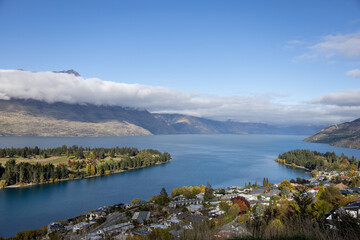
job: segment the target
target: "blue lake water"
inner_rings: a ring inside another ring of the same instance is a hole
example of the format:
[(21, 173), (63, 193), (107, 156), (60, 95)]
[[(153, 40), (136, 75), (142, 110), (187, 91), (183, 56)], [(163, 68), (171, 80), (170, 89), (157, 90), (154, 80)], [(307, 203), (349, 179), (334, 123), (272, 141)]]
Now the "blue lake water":
[(140, 149), (151, 148), (169, 152), (173, 156), (173, 161), (163, 165), (107, 176), (71, 181), (67, 181), (54, 184), (47, 184), (24, 188), (4, 189), (0, 190), (0, 236), (7, 237), (15, 235), (18, 231), (39, 228), (51, 222), (69, 218), (89, 210), (122, 202), (129, 202), (134, 198), (147, 199), (160, 192), (161, 188), (165, 187), (169, 193), (176, 187), (205, 184), (208, 180), (213, 187), (234, 186), (244, 186), (245, 182), (255, 182), (262, 183), (263, 177), (268, 177), (271, 183), (299, 177), (308, 178), (309, 174), (302, 170), (284, 167), (273, 160), (281, 153), (295, 149), (305, 149), (316, 150), (320, 152), (332, 151), (350, 156), (360, 157), (360, 150), (335, 147), (324, 144), (307, 143), (302, 141), (306, 136), (264, 135), (159, 135), (156, 136), (120, 137), (78, 138), (40, 137), (0, 137), (0, 147), (22, 147), (27, 146), (56, 147), (64, 144), (95, 147), (132, 146)]

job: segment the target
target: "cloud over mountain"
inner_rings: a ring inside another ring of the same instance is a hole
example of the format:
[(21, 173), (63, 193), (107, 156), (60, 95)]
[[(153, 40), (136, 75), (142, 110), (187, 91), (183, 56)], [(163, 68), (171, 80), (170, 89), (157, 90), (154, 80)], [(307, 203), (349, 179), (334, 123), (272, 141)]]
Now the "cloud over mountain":
[[(312, 104), (304, 103), (296, 105), (277, 104), (279, 96), (270, 95), (248, 96), (230, 96), (226, 97), (184, 92), (162, 87), (146, 86), (146, 85), (111, 82), (95, 78), (85, 78), (66, 73), (42, 72), (35, 72), (16, 70), (0, 70), (0, 99), (16, 98), (41, 100), (49, 103), (60, 102), (75, 104), (86, 104), (120, 106), (146, 109), (152, 112), (169, 113), (179, 113), (221, 120), (231, 119), (239, 121), (252, 122), (281, 123), (335, 123), (360, 117), (356, 114), (360, 108), (360, 104), (354, 104), (360, 101), (360, 95), (352, 94), (353, 98), (345, 104), (332, 104), (331, 102), (335, 95), (324, 96), (311, 102)], [(334, 106), (320, 106), (315, 104), (327, 104), (327, 102)], [(356, 112), (348, 107), (359, 107)]]

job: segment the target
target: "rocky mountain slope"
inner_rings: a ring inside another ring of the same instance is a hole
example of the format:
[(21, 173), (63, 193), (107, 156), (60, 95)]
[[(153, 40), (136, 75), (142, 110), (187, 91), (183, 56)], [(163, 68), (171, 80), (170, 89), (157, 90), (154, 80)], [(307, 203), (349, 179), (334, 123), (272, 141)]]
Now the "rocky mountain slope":
[(342, 147), (355, 148), (360, 149), (360, 119), (357, 119), (351, 122), (346, 122), (341, 124), (335, 125), (322, 129), (317, 133), (305, 139), (304, 141), (311, 142), (323, 143), (327, 143), (331, 145)]
[(0, 135), (5, 136), (123, 136), (161, 134), (303, 134), (308, 135), (317, 132), (322, 127), (312, 126), (308, 127), (304, 126), (281, 127), (260, 123), (245, 123), (230, 121), (218, 121), (202, 118), (178, 114), (153, 114), (145, 110), (134, 109), (115, 106), (98, 106), (89, 104), (85, 105), (61, 103), (62, 102), (50, 103), (29, 99), (12, 99), (10, 100), (0, 100)]

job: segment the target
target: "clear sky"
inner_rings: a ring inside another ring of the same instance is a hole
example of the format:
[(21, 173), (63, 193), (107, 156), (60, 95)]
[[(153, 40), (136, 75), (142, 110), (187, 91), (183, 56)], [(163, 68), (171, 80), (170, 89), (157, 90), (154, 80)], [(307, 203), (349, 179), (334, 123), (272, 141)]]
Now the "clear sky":
[[(352, 0), (259, 1), (219, 0), (144, 1), (134, 0), (123, 1), (25, 0), (0, 0), (0, 69), (16, 69), (20, 68), (31, 71), (47, 71), (69, 69), (75, 69), (85, 78), (97, 78), (107, 81), (132, 84), (136, 83), (149, 86), (161, 86), (185, 93), (208, 94), (219, 97), (258, 96), (271, 99), (272, 103), (280, 103), (287, 107), (311, 102), (324, 105), (343, 106), (348, 99), (338, 99), (349, 92), (359, 89), (360, 71), (360, 1)], [(353, 102), (345, 107), (360, 106), (360, 100), (349, 99)], [(331, 121), (346, 120), (357, 116), (353, 115), (341, 119), (337, 117)], [(161, 112), (166, 109), (154, 109)]]

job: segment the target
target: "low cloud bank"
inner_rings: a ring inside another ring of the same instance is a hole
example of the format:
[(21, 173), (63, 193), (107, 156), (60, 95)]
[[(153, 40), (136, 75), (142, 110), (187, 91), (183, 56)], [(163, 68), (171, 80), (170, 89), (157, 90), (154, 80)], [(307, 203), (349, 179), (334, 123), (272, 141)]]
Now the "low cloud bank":
[(325, 95), (308, 103), (293, 105), (288, 105), (276, 103), (276, 97), (267, 95), (253, 96), (234, 96), (224, 97), (192, 93), (188, 93), (167, 88), (105, 81), (95, 78), (85, 78), (65, 73), (43, 72), (35, 72), (16, 70), (0, 70), (0, 99), (8, 100), (12, 98), (31, 99), (45, 101), (49, 103), (60, 102), (75, 104), (88, 104), (130, 107), (146, 109), (152, 112), (167, 113), (179, 113), (221, 120), (229, 119), (246, 122), (260, 122), (276, 124), (329, 124), (352, 120), (359, 117), (360, 103), (360, 91), (352, 93), (353, 98), (349, 99), (349, 103), (339, 104), (343, 96), (337, 98), (332, 95)]

